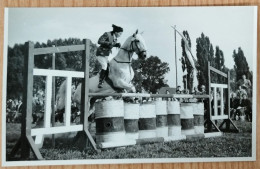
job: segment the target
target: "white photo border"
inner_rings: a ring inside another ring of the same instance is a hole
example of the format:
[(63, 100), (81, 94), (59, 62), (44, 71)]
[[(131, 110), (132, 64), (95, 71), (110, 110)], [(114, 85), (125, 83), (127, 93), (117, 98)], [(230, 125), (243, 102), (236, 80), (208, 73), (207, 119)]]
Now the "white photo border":
[[(118, 164), (141, 163), (177, 163), (182, 162), (180, 163), (199, 162), (212, 162), (245, 161), (256, 161), (256, 132), (257, 112), (256, 114), (257, 108), (256, 102), (257, 94), (257, 78), (256, 80), (257, 74), (257, 21), (257, 17), (258, 10), (257, 6), (251, 6), (254, 11), (254, 15), (253, 32), (255, 38), (253, 39), (254, 45), (252, 49), (256, 55), (253, 56), (253, 69), (252, 67), (253, 75), (253, 100), (252, 105), (253, 109), (252, 128), (252, 157), (223, 157), (215, 158), (217, 157), (211, 158), (165, 158), (143, 159), (96, 159), (88, 160), (90, 159), (80, 160), (54, 160), (32, 161), (6, 161), (7, 157), (6, 156), (6, 101), (7, 89), (6, 91), (7, 83), (7, 69), (8, 35), (8, 8), (4, 8), (4, 46), (3, 65), (2, 86), (3, 84), (2, 93), (2, 153), (2, 167), (21, 166), (35, 166), (58, 165), (75, 165), (98, 164)], [(197, 6), (193, 8), (199, 8)], [(123, 8), (122, 6), (117, 8)]]

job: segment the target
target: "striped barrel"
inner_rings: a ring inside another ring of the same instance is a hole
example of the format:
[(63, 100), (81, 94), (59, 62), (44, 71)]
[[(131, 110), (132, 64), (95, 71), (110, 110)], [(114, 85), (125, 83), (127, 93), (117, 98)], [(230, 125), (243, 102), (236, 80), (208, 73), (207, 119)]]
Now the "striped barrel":
[(202, 103), (193, 103), (193, 108), (194, 122), (194, 126), (195, 134), (204, 134), (204, 104)]
[(120, 142), (125, 140), (124, 116), (124, 105), (123, 100), (108, 100), (110, 101), (105, 101), (97, 102), (95, 105), (96, 115), (95, 119), (96, 123), (96, 141), (97, 143), (108, 142)]
[(177, 136), (178, 138), (181, 134), (181, 127), (180, 110), (180, 103), (177, 101), (168, 101), (167, 106), (168, 122), (168, 136), (171, 137)]
[(126, 133), (126, 138), (131, 139), (138, 139), (139, 137), (139, 130), (138, 126), (139, 114), (139, 109), (140, 105), (138, 104), (128, 103), (124, 103), (124, 125)]
[(168, 137), (168, 131), (167, 114), (167, 102), (163, 100), (157, 100), (156, 102), (155, 100), (155, 104), (156, 120), (156, 136), (159, 137)]
[(156, 119), (155, 104), (150, 102), (148, 102), (140, 105), (139, 114), (139, 123), (138, 121), (139, 127), (139, 139), (148, 138), (152, 138), (156, 137)]
[(180, 114), (181, 122), (181, 127), (182, 131), (181, 131), (183, 135), (191, 135), (195, 134), (194, 127), (194, 123), (193, 108), (193, 104), (195, 103), (181, 103), (180, 109), (181, 111), (181, 116)]

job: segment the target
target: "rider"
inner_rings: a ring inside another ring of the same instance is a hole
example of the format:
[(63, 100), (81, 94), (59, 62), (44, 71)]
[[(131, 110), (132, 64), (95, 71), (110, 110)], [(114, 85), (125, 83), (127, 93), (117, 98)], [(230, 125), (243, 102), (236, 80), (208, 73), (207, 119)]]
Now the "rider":
[(107, 70), (108, 60), (109, 55), (112, 53), (112, 49), (113, 47), (117, 47), (120, 48), (122, 44), (118, 43), (117, 42), (117, 37), (118, 39), (121, 35), (123, 31), (123, 28), (120, 27), (113, 24), (112, 23), (113, 30), (110, 32), (106, 32), (99, 38), (98, 43), (100, 45), (97, 49), (96, 55), (98, 60), (102, 67), (102, 69), (100, 73), (98, 88), (102, 88), (102, 85), (107, 74)]

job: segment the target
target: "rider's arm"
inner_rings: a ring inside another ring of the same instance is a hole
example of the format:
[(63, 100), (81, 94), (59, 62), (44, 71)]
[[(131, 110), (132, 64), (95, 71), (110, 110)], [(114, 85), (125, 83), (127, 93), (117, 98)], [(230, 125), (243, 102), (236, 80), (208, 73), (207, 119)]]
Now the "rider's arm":
[(98, 43), (99, 44), (103, 46), (110, 47), (112, 45), (109, 41), (109, 37), (108, 37), (107, 33), (105, 33), (99, 38)]

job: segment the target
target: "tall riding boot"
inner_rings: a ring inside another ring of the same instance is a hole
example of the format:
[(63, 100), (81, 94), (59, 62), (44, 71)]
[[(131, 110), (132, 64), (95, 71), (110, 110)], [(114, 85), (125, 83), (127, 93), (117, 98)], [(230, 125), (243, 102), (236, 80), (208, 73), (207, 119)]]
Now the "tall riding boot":
[(100, 73), (99, 81), (98, 88), (102, 88), (102, 85), (104, 81), (106, 74), (106, 70), (104, 70), (102, 69)]

